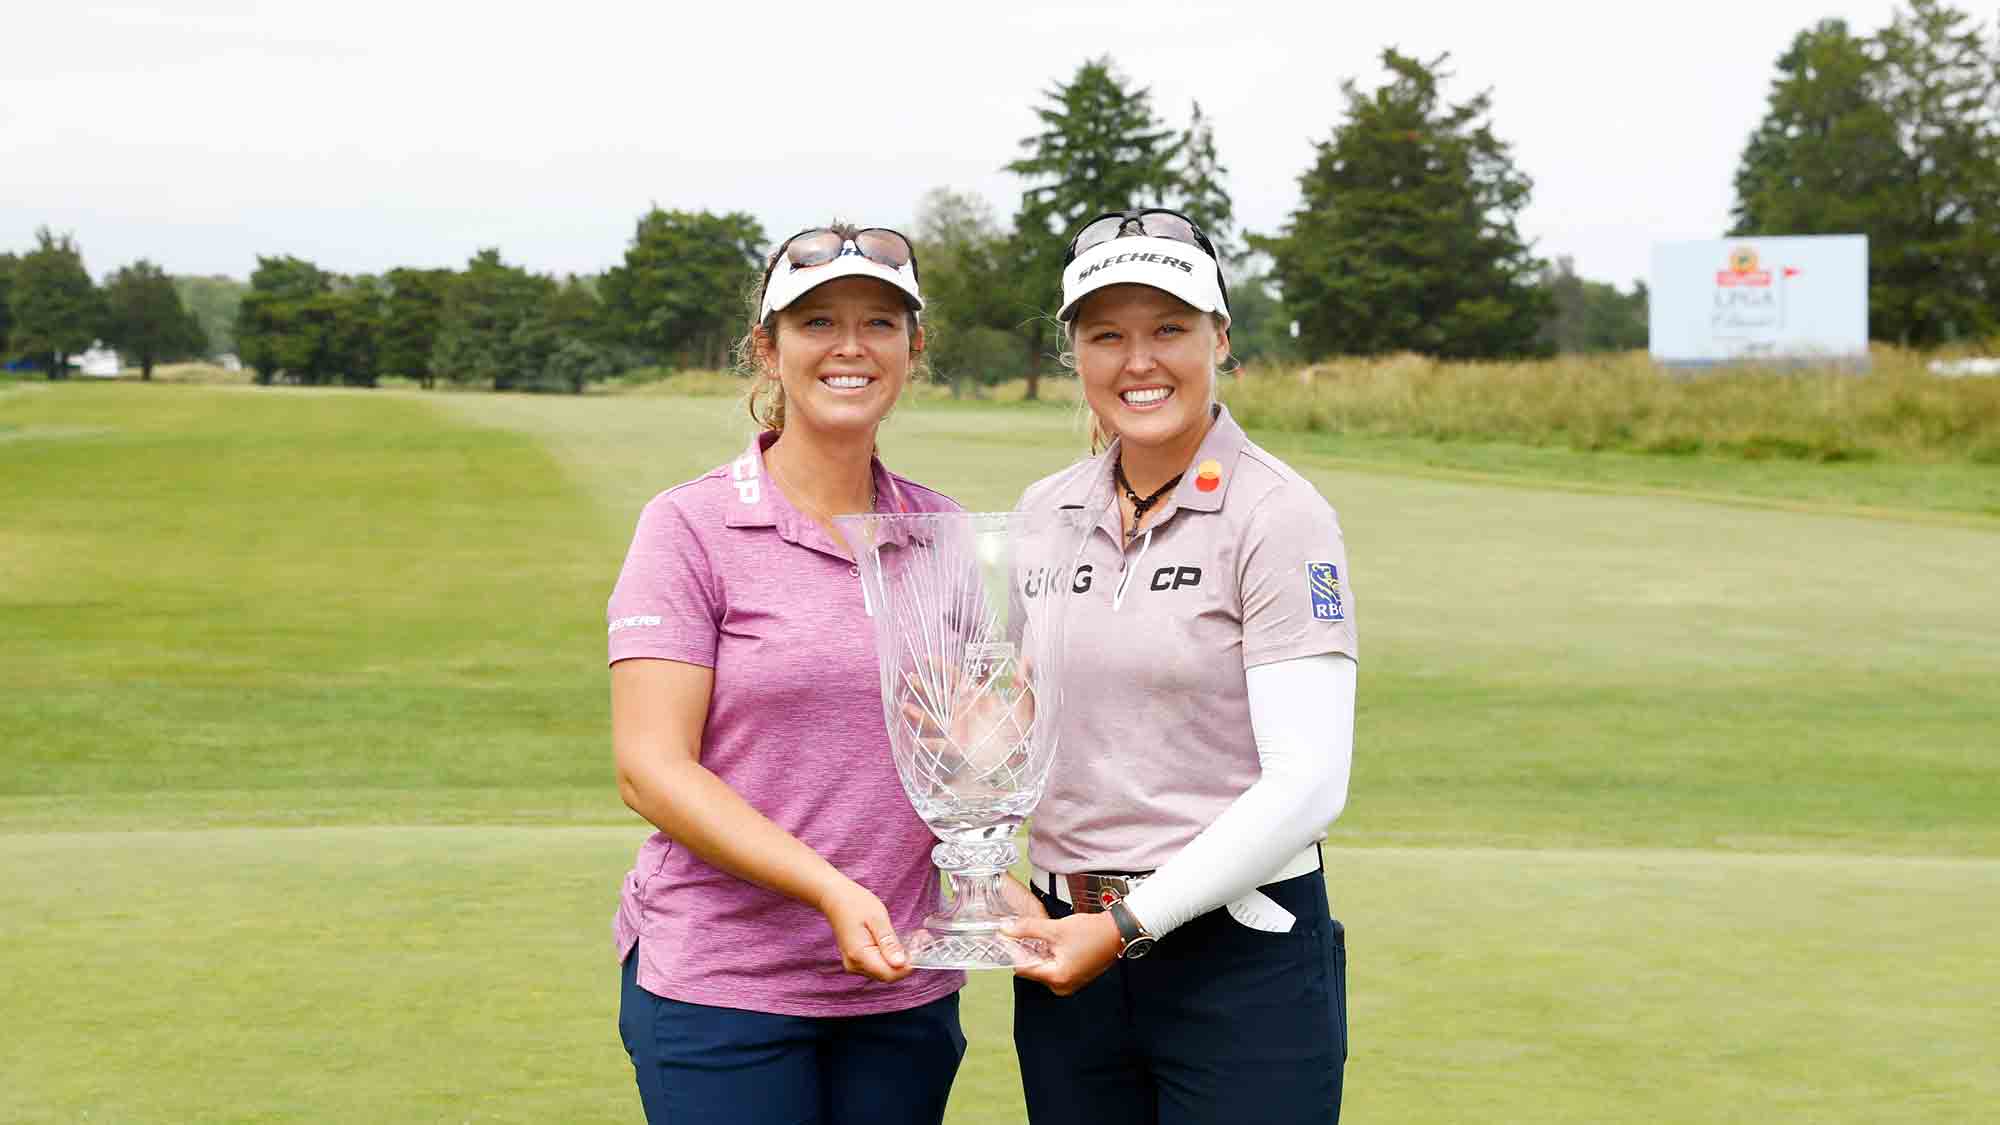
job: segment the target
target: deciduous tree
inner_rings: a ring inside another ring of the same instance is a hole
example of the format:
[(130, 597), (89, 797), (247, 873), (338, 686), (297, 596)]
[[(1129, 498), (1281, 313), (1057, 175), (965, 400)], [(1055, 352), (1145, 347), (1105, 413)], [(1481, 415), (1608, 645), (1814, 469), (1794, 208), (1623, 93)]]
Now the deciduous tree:
[(1290, 334), (1291, 316), (1278, 295), (1271, 291), (1268, 260), (1257, 253), (1240, 258), (1229, 278), (1229, 299), (1232, 319), (1229, 334), (1232, 354), (1240, 363), (1289, 364), (1302, 359), (1297, 341)]
[(238, 353), (233, 327), (238, 308), (249, 287), (244, 281), (224, 275), (180, 275), (173, 278), (182, 303), (200, 323), (206, 342), (203, 351), (208, 354)]
[(182, 304), (173, 280), (158, 266), (143, 258), (113, 273), (103, 290), (106, 312), (104, 337), (141, 368), (142, 380), (150, 380), (154, 367), (163, 360), (182, 358), (199, 352), (204, 343), (199, 326)]
[(16, 354), (10, 343), (10, 337), (13, 321), (10, 303), (13, 279), (19, 260), (17, 255), (10, 253), (0, 253), (0, 364), (3, 364)]
[(1778, 60), (1765, 116), (1745, 146), (1736, 174), (1732, 232), (1738, 235), (1865, 234), (1869, 239), (1870, 335), (1909, 344), (1928, 344), (2000, 331), (2000, 124), (2000, 33), (1990, 36), (1963, 13), (1935, 0), (1914, 0), (1874, 36), (1856, 37), (1841, 20), (1825, 20), (1798, 34)]
[(241, 299), (233, 328), (242, 361), (253, 369), (256, 384), (269, 385), (281, 370), (290, 371), (297, 379), (310, 379), (315, 356), (319, 353), (324, 327), (330, 314), (324, 303), (315, 304), (316, 299), (332, 291), (332, 276), (308, 261), (290, 256), (259, 257), (247, 294)]
[(416, 380), (425, 389), (433, 388), (437, 373), (432, 364), (448, 292), (455, 276), (452, 270), (400, 268), (386, 274), (388, 290), (384, 315), (381, 361), (383, 371)]
[(512, 389), (539, 378), (543, 356), (538, 354), (537, 337), (544, 304), (554, 295), (555, 281), (502, 262), (497, 249), (485, 249), (476, 254), (448, 289), (431, 367), (454, 384), (489, 384), (496, 390)]
[(731, 344), (740, 334), (745, 320), (745, 296), (762, 270), (765, 235), (759, 223), (749, 214), (670, 211), (654, 208), (639, 218), (622, 264), (606, 272), (599, 286), (608, 323), (624, 343), (655, 360), (726, 367)]
[(534, 313), (517, 327), (513, 336), (516, 370), (507, 390), (582, 392), (589, 383), (604, 380), (619, 370), (623, 349), (605, 337), (602, 303), (587, 280), (574, 277), (546, 290)]
[(12, 346), (18, 353), (37, 356), (48, 363), (48, 379), (66, 378), (68, 357), (88, 347), (101, 334), (104, 312), (101, 293), (90, 278), (72, 234), (56, 235), (45, 225), (36, 231), (37, 246), (15, 264), (9, 299), (13, 322), (11, 326)]
[(929, 192), (920, 200), (912, 236), (916, 239), (926, 306), (924, 313), (929, 364), (938, 377), (951, 383), (955, 394), (967, 383), (990, 383), (1020, 372), (1019, 351), (1010, 334), (1024, 316), (1010, 297), (1010, 279), (1006, 276), (1007, 234), (1000, 228), (990, 205), (979, 197), (941, 187)]
[(375, 387), (382, 372), (381, 357), (389, 291), (382, 280), (369, 274), (339, 279), (332, 291), (314, 300), (323, 320), (321, 349), (311, 365), (315, 382), (339, 382), (346, 386)]
[(1552, 314), (1543, 326), (1542, 340), (1549, 349), (1559, 353), (1581, 353), (1631, 350), (1646, 347), (1648, 340), (1648, 294), (1644, 281), (1637, 281), (1629, 294), (1608, 283), (1583, 278), (1575, 272), (1573, 259), (1563, 255), (1544, 269), (1541, 282), (1551, 298)]
[(1883, 65), (1881, 94), (1897, 125), (1907, 164), (1905, 239), (1879, 258), (1871, 252), (1871, 307), (1880, 306), (1883, 335), (1911, 344), (1986, 337), (2000, 330), (2000, 26), (1991, 37), (1969, 15), (1938, 0), (1911, 0), (1877, 36)]

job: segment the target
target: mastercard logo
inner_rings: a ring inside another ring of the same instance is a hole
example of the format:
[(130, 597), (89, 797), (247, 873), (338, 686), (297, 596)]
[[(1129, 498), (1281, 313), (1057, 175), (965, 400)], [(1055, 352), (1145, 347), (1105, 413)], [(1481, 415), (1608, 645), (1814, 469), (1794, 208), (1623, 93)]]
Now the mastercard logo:
[(1218, 461), (1212, 459), (1204, 461), (1198, 466), (1195, 481), (1196, 488), (1202, 492), (1212, 492), (1220, 486), (1221, 480), (1221, 467)]

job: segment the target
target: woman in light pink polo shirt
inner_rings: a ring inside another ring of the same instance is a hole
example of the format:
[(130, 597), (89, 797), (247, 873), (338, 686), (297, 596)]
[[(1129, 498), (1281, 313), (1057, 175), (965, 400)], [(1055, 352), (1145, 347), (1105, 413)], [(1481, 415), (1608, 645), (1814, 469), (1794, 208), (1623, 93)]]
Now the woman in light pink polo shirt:
[(831, 519), (852, 512), (957, 510), (949, 499), (888, 472), (874, 456), (878, 427), (902, 390), (923, 347), (917, 265), (907, 239), (893, 231), (836, 226), (797, 233), (771, 255), (744, 354), (758, 375), (751, 412), (765, 428), (734, 461), (658, 496), (645, 507), (608, 608), (613, 734), (619, 788), (627, 805), (657, 827), (625, 881), (613, 928), (623, 976), (619, 1027), (651, 1122), (937, 1123), (965, 1046), (957, 1018), (961, 972), (912, 972), (895, 932), (918, 926), (938, 898), (930, 832), (915, 814), (895, 774), (880, 711), (873, 631), (865, 615), (858, 573)]
[(1338, 1120), (1346, 1046), (1344, 930), (1331, 916), (1317, 841), (1345, 804), (1356, 684), (1355, 615), (1339, 523), (1313, 485), (1253, 443), (1216, 400), (1217, 367), (1229, 356), (1227, 293), (1211, 243), (1186, 215), (1154, 209), (1108, 213), (1081, 226), (1069, 246), (1060, 316), (1094, 423), (1093, 456), (1028, 488), (1024, 509), (1081, 508), (1099, 517), (1078, 558), (1066, 618), (1067, 667), (1059, 755), (1031, 826), (1032, 885), (1049, 918), (1023, 921), (1018, 932), (1050, 941), (1052, 960), (1016, 971), (1015, 1035), (1030, 1118), (1036, 1125), (1255, 1121), (1270, 1125)]

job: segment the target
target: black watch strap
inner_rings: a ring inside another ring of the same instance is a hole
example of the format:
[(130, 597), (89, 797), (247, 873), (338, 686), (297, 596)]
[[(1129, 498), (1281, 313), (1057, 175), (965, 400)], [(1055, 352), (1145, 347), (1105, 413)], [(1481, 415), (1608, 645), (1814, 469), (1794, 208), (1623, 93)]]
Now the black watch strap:
[(1117, 929), (1122, 944), (1118, 955), (1122, 958), (1132, 958), (1141, 956), (1150, 951), (1156, 939), (1147, 932), (1123, 900), (1119, 899), (1110, 904), (1108, 911)]

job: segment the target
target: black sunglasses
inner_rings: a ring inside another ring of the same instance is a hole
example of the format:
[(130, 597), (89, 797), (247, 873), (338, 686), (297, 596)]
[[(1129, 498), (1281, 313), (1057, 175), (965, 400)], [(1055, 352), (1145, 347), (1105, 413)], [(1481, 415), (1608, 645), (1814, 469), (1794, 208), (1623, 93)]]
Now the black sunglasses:
[(1147, 208), (1106, 212), (1084, 224), (1069, 242), (1064, 265), (1095, 246), (1119, 237), (1143, 235), (1166, 238), (1195, 246), (1214, 258), (1218, 257), (1210, 240), (1195, 221), (1180, 213), (1166, 208)]
[(803, 269), (826, 264), (841, 256), (850, 242), (864, 258), (893, 269), (909, 265), (913, 279), (922, 284), (913, 248), (907, 236), (888, 228), (875, 227), (858, 230), (849, 236), (825, 226), (804, 229), (787, 238), (772, 255), (763, 277), (766, 288), (778, 261), (787, 261), (792, 269)]
[(1120, 237), (1153, 236), (1180, 242), (1200, 249), (1217, 263), (1217, 281), (1226, 305), (1228, 298), (1227, 285), (1221, 270), (1220, 258), (1209, 238), (1195, 221), (1183, 214), (1166, 208), (1143, 208), (1107, 212), (1085, 223), (1069, 242), (1063, 263), (1065, 268), (1080, 255), (1099, 245)]

